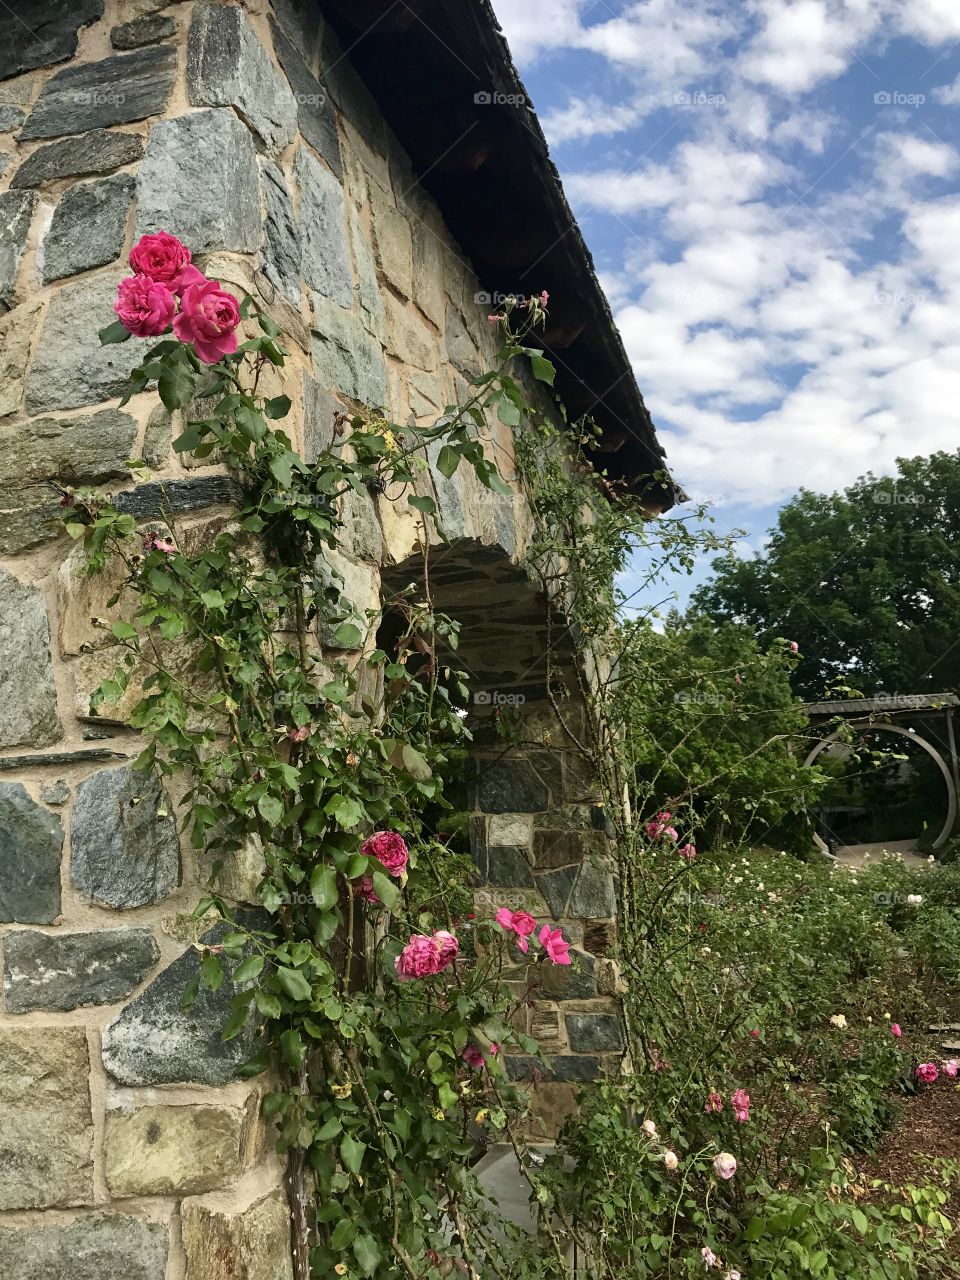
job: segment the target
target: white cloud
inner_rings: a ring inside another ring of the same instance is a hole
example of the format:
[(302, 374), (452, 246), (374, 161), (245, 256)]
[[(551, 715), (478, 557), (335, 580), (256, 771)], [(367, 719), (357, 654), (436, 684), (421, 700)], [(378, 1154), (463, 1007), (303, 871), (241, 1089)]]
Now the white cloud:
[(938, 86), (933, 91), (933, 96), (936, 101), (944, 105), (960, 105), (960, 75), (950, 84)]

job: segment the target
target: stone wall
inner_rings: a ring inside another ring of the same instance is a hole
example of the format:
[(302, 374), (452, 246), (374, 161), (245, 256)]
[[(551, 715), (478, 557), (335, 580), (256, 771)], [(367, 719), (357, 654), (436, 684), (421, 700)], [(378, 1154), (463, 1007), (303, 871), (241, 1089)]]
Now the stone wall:
[[(183, 462), (170, 446), (181, 425), (150, 396), (116, 408), (117, 397), (144, 344), (98, 345), (130, 247), (142, 233), (166, 228), (190, 244), (207, 275), (257, 295), (287, 332), (292, 357), (277, 384), (294, 402), (289, 430), (308, 459), (333, 441), (339, 411), (383, 410), (393, 422), (430, 422), (466, 393), (465, 377), (488, 366), (495, 346), (473, 275), (380, 116), (308, 0), (224, 4), (128, 0), (34, 0), (25, 18), (0, 5), (0, 958), (0, 1274), (7, 1280), (222, 1280), (281, 1280), (289, 1273), (282, 1171), (257, 1116), (262, 1083), (233, 1079), (248, 1046), (222, 1042), (215, 1027), (231, 995), (228, 985), (183, 1012), (181, 996), (200, 963), (190, 916), (210, 868), (178, 838), (175, 795), (129, 768), (142, 744), (124, 721), (138, 691), (92, 717), (89, 695), (116, 665), (102, 638), (117, 580), (87, 579), (59, 520), (57, 485), (101, 484), (149, 530), (168, 506), (188, 547), (227, 522), (234, 488), (215, 460)], [(536, 894), (540, 914), (571, 917), (583, 967), (560, 976), (529, 1016), (563, 1082), (593, 1070), (618, 1044), (603, 996), (612, 907), (610, 873), (588, 859), (598, 843), (581, 777), (557, 755), (538, 750), (519, 771), (488, 759), (474, 785), (474, 852), (492, 894)], [(425, 474), (422, 485), (436, 494), (450, 545), (436, 547), (434, 573), (453, 553), (469, 566), (494, 560), (518, 573), (530, 518), (521, 496), (495, 497), (462, 470), (451, 480)], [(381, 575), (404, 563), (416, 543), (416, 514), (387, 495), (349, 498), (343, 552), (330, 555), (360, 610), (380, 601)], [(225, 870), (219, 889), (239, 903), (254, 899), (259, 859), (252, 850)], [(509, 431), (491, 422), (488, 446), (506, 478), (513, 476)]]

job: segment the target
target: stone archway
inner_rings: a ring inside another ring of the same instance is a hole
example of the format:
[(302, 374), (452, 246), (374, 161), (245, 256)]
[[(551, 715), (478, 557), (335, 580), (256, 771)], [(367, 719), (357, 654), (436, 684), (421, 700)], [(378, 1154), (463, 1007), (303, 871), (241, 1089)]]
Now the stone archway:
[[(949, 838), (954, 828), (957, 816), (958, 796), (954, 778), (949, 764), (933, 744), (913, 730), (888, 723), (861, 722), (850, 726), (856, 728), (867, 728), (900, 736), (922, 748), (936, 764), (943, 778), (947, 796), (947, 817), (940, 831), (931, 846), (934, 851), (941, 849)], [(822, 739), (807, 755), (804, 764), (809, 766), (833, 743), (840, 740), (840, 734), (838, 730)], [(818, 833), (814, 832), (814, 839), (820, 851), (832, 857), (829, 849)]]

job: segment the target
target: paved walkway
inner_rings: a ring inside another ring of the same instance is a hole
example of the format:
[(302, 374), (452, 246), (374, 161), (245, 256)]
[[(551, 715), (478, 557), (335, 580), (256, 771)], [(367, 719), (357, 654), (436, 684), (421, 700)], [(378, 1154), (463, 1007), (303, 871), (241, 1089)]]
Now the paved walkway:
[(899, 854), (905, 866), (912, 868), (919, 868), (929, 865), (928, 861), (929, 855), (916, 852), (915, 840), (882, 842), (843, 846), (837, 848), (835, 856), (837, 862), (854, 869), (860, 868), (872, 862), (879, 862), (885, 852)]

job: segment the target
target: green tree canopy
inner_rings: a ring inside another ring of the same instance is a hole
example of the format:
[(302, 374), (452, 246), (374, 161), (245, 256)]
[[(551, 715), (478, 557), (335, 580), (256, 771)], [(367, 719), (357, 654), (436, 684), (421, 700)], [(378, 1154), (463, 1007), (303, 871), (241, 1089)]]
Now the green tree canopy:
[(730, 556), (714, 561), (715, 577), (695, 593), (691, 614), (705, 614), (716, 621), (735, 621), (753, 627), (760, 640), (778, 635), (799, 641), (802, 656), (794, 675), (794, 690), (806, 698), (818, 698), (835, 683), (851, 685), (867, 694), (957, 691), (960, 687), (960, 451), (898, 460), (896, 477), (865, 476), (842, 492), (824, 495), (803, 490), (783, 508), (764, 554), (748, 561)]

